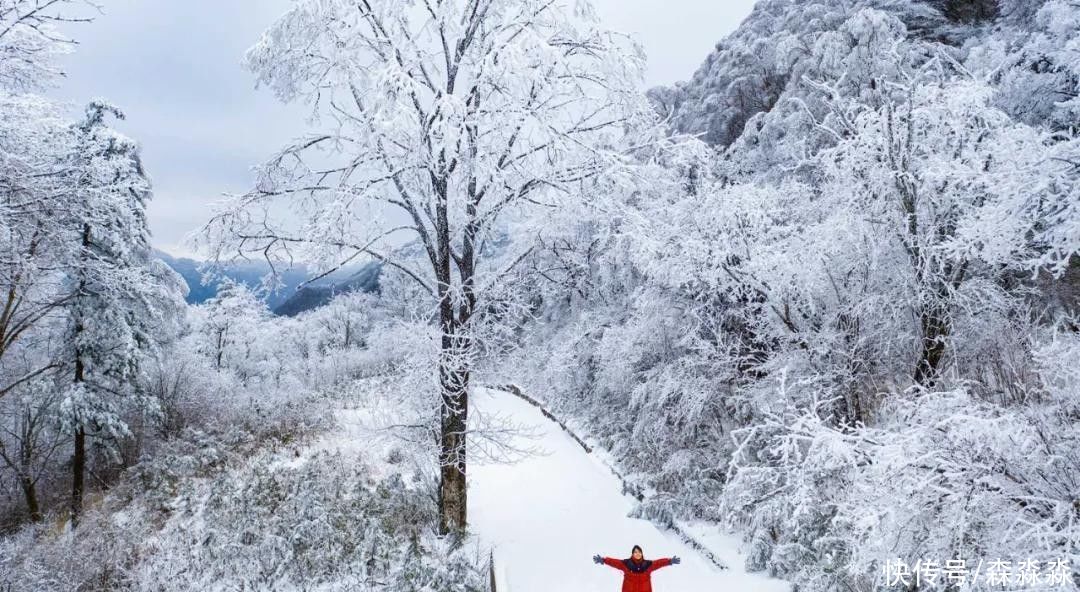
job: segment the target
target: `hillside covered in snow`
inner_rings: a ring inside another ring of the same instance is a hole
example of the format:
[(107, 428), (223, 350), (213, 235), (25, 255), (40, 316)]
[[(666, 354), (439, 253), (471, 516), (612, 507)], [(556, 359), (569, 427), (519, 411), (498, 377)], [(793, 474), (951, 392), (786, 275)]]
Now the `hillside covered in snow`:
[[(45, 93), (64, 77), (58, 57), (77, 47), (67, 29), (93, 26), (78, 0), (0, 0), (0, 482), (0, 591), (241, 590), (488, 592), (617, 590), (624, 571), (593, 563), (642, 543), (648, 558), (682, 557), (651, 576), (655, 592), (732, 587), (748, 592), (1076, 589), (1080, 584), (1080, 8), (1076, 0), (763, 0), (683, 84), (644, 90), (646, 55), (631, 37), (608, 30), (587, 0), (296, 0), (242, 56), (252, 82), (308, 115), (306, 134), (265, 150), (247, 191), (225, 195), (190, 239), (216, 284), (191, 300), (203, 269), (155, 256), (146, 210), (155, 193), (139, 143), (116, 130), (125, 113), (102, 99), (75, 110)], [(269, 284), (313, 283), (273, 310), (253, 285), (255, 273)]]

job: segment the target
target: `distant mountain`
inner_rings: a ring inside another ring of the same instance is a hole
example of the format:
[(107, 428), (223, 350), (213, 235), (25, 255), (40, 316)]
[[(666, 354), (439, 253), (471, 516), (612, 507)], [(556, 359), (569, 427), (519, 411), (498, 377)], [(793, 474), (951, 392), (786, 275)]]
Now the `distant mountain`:
[[(308, 267), (300, 266), (282, 272), (281, 277), (284, 286), (275, 292), (262, 295), (269, 308), (277, 312), (280, 307), (295, 312), (278, 314), (295, 314), (324, 304), (336, 293), (349, 290), (353, 283), (366, 289), (372, 285), (377, 286), (378, 269), (381, 265), (368, 264), (346, 268), (298, 291), (297, 287), (314, 275)], [(183, 277), (189, 288), (187, 303), (200, 304), (217, 294), (217, 283), (204, 284), (199, 268), (202, 262), (187, 258), (178, 258), (156, 249), (154, 254)], [(226, 277), (252, 288), (258, 288), (262, 279), (269, 271), (268, 263), (255, 261), (228, 265), (223, 272)], [(365, 273), (375, 278), (369, 278), (366, 282), (355, 278)]]
[(306, 286), (293, 292), (289, 298), (279, 305), (273, 308), (274, 313), (283, 316), (295, 316), (301, 313), (323, 306), (332, 300), (335, 295), (348, 292), (359, 291), (371, 293), (379, 290), (379, 279), (382, 269), (382, 262), (369, 262), (343, 281), (333, 281), (329, 284), (319, 283)]
[[(348, 275), (339, 274), (295, 291), (291, 296), (281, 304), (273, 308), (274, 313), (283, 316), (294, 316), (327, 304), (337, 294), (356, 291), (372, 293), (380, 290), (380, 278), (384, 264), (376, 260), (365, 264), (348, 269)], [(477, 255), (482, 259), (504, 255), (510, 243), (509, 235), (501, 234), (488, 240)], [(394, 248), (392, 256), (400, 260), (422, 260), (427, 256), (420, 240), (415, 240)]]

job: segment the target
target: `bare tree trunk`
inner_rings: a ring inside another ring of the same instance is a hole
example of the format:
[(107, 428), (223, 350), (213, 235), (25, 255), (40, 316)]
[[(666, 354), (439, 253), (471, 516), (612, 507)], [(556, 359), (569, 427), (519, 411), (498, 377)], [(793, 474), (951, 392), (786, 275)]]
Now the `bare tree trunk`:
[(451, 278), (449, 247), (449, 235), (439, 236), (440, 248), (440, 265), (436, 271), (439, 282), (439, 303), (441, 335), (439, 369), (441, 400), (440, 423), (440, 448), (439, 519), (438, 532), (444, 535), (465, 530), (467, 523), (466, 434), (468, 403), (468, 387), (470, 372), (467, 364), (470, 345), (460, 318), (456, 314), (450, 288)]
[[(476, 212), (471, 206), (468, 212), (470, 223), (465, 232), (461, 257), (453, 256), (448, 207), (448, 180), (446, 176), (432, 175), (432, 183), (438, 198), (435, 205), (436, 222), (434, 251), (432, 261), (438, 286), (437, 290), (441, 335), (439, 369), (441, 399), (440, 422), (440, 479), (438, 496), (439, 534), (463, 533), (467, 526), (466, 438), (470, 370), (471, 338), (468, 327), (475, 300), (473, 288), (474, 253), (472, 243), (475, 232), (471, 232)], [(453, 290), (453, 264), (455, 264), (461, 281), (464, 302), (459, 305), (455, 300)]]
[(35, 452), (33, 441), (32, 425), (28, 413), (27, 426), (23, 431), (23, 440), (20, 447), (20, 453), (19, 482), (24, 494), (31, 521), (38, 522), (42, 521), (42, 516), (36, 490), (36, 484), (33, 476), (32, 463)]
[(76, 430), (75, 437), (75, 447), (72, 461), (73, 473), (73, 480), (71, 504), (71, 514), (72, 528), (77, 528), (83, 505), (84, 484), (86, 461), (85, 436), (85, 429), (80, 425)]
[(921, 351), (915, 370), (914, 379), (917, 384), (927, 388), (933, 387), (937, 380), (940, 369), (940, 365), (946, 351), (946, 340), (951, 330), (951, 324), (944, 306), (936, 302), (923, 307), (920, 315)]
[[(893, 179), (900, 198), (900, 206), (906, 218), (906, 228), (905, 247), (912, 265), (917, 283), (921, 290), (932, 291), (934, 300), (930, 302), (923, 301), (918, 307), (920, 350), (914, 373), (914, 381), (925, 388), (932, 387), (937, 379), (946, 348), (946, 339), (951, 329), (946, 303), (948, 295), (944, 285), (936, 284), (936, 280), (929, 276), (933, 261), (924, 252), (921, 243), (919, 209), (920, 195), (916, 183), (912, 180), (918, 177), (909, 170), (914, 140), (914, 121), (911, 111), (913, 103), (909, 97), (903, 144), (898, 145), (894, 136), (894, 116), (891, 103), (885, 103), (888, 110), (886, 132), (889, 143), (889, 163), (896, 174)], [(944, 240), (945, 236), (938, 230), (938, 240)]]
[(215, 360), (216, 364), (216, 369), (221, 370), (222, 368), (224, 341), (224, 329), (219, 329), (216, 334), (216, 356)]
[(31, 521), (36, 523), (42, 521), (42, 516), (36, 492), (35, 484), (30, 476), (25, 474), (19, 476), (20, 484), (24, 494)]
[[(442, 396), (440, 456), (439, 515), (439, 534), (445, 534), (465, 531), (467, 523), (466, 438), (469, 370), (461, 367), (451, 367), (455, 360), (445, 360), (440, 365), (440, 377)], [(461, 355), (461, 351), (452, 351), (451, 356), (456, 357)]]
[(952, 331), (952, 323), (950, 306), (951, 292), (959, 288), (966, 275), (968, 265), (966, 261), (958, 264), (948, 263), (943, 266), (945, 280), (936, 281), (932, 289), (932, 301), (922, 304), (920, 312), (921, 354), (916, 366), (914, 377), (916, 383), (926, 388), (934, 387), (940, 375), (941, 366), (947, 350), (947, 341)]
[[(77, 528), (83, 507), (84, 488), (86, 465), (86, 447), (85, 443), (86, 437), (84, 426), (80, 424), (76, 428), (74, 440), (74, 451), (72, 459), (72, 467), (73, 473), (71, 507), (72, 529)], [(77, 358), (75, 364), (75, 383), (81, 383), (84, 379), (84, 367), (81, 359)]]
[[(72, 460), (73, 479), (72, 483), (71, 512), (72, 529), (77, 528), (83, 507), (84, 488), (86, 464), (85, 428), (80, 421), (76, 428), (74, 439), (74, 450)], [(85, 381), (82, 353), (76, 345), (74, 368), (74, 381), (77, 385)], [(83, 236), (83, 248), (89, 247), (90, 242), (90, 225), (84, 225)], [(84, 329), (81, 319), (77, 319), (75, 329), (75, 339), (77, 344), (79, 335)], [(78, 288), (80, 296), (85, 289), (85, 280), (81, 280)]]

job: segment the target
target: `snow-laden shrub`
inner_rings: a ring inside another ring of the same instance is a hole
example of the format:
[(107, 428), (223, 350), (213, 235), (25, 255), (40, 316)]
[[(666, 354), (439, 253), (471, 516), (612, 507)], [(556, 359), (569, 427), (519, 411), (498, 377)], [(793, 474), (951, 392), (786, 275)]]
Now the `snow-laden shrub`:
[[(487, 587), (487, 557), (470, 541), (451, 542), (434, 536), (435, 510), (429, 483), (397, 472), (378, 477), (363, 461), (322, 451), (301, 462), (292, 462), (289, 455), (260, 454), (246, 464), (208, 474), (195, 470), (169, 487), (175, 494), (138, 496), (123, 505), (113, 498), (88, 515), (76, 533), (30, 529), (3, 541), (0, 580), (11, 582), (10, 592), (86, 590), (292, 590), (480, 591)], [(192, 459), (192, 463), (215, 462), (212, 458)]]
[[(864, 590), (883, 575), (886, 562), (900, 559), (909, 565), (929, 561), (963, 560), (973, 569), (979, 562), (1037, 560), (1041, 565), (1061, 559), (1077, 563), (1080, 534), (1075, 507), (1080, 479), (1080, 430), (1061, 399), (1036, 405), (1001, 407), (960, 388), (948, 391), (897, 393), (887, 398), (880, 411), (881, 422), (873, 427), (844, 425), (828, 412), (828, 393), (818, 393), (814, 405), (763, 412), (764, 422), (738, 430), (734, 436), (739, 446), (720, 506), (730, 522), (743, 528), (752, 546), (747, 566), (797, 581), (812, 590), (848, 590), (854, 583)], [(1068, 406), (1075, 405), (1076, 382), (1072, 382)], [(789, 390), (813, 386), (792, 384)]]
[(101, 592), (117, 590), (133, 590), (130, 584), (130, 570), (139, 562), (142, 542), (153, 536), (154, 527), (137, 507), (127, 512), (114, 512), (117, 508), (107, 501), (86, 507), (78, 531), (64, 530), (61, 525), (47, 523), (28, 526), (12, 536), (0, 540), (0, 581), (10, 592)]
[(162, 532), (149, 546), (149, 557), (135, 576), (139, 588), (169, 590), (169, 582), (185, 579), (184, 588), (272, 588), (303, 584), (310, 586), (345, 578), (387, 583), (403, 580), (430, 542), (424, 537), (434, 520), (434, 508), (424, 491), (408, 487), (397, 473), (381, 481), (374, 481), (365, 465), (349, 465), (340, 455), (321, 453), (297, 467), (282, 466), (264, 458), (238, 472), (225, 474), (205, 485), (193, 484), (198, 492), (178, 494), (176, 512)]

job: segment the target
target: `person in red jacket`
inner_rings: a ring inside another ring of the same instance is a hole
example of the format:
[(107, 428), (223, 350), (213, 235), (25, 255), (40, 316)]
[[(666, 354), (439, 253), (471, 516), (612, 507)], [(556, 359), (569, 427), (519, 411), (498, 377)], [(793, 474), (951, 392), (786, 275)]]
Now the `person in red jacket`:
[(681, 560), (676, 556), (669, 558), (662, 558), (654, 560), (645, 560), (640, 546), (635, 545), (632, 550), (631, 557), (626, 559), (618, 559), (597, 555), (592, 558), (596, 564), (604, 564), (622, 571), (624, 576), (621, 592), (652, 592), (651, 581), (651, 573), (659, 568), (674, 564), (679, 564)]

